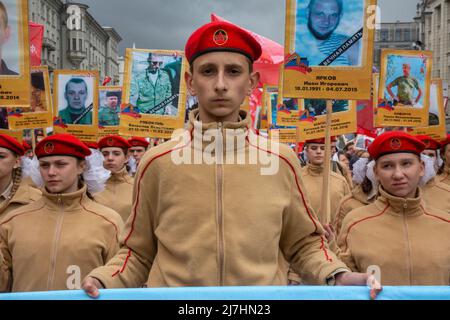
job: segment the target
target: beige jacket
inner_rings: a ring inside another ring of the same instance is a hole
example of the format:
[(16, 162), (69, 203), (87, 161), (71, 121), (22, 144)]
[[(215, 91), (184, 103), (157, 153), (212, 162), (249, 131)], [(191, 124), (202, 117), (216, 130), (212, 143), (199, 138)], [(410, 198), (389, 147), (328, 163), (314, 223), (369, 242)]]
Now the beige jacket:
[(423, 197), (428, 206), (441, 210), (445, 212), (450, 213), (450, 185), (443, 183), (439, 182), (437, 178), (435, 177), (428, 182), (423, 188)]
[[(132, 214), (128, 220), (121, 238), (121, 250), (108, 264), (93, 271), (90, 275), (100, 280), (107, 288), (130, 287), (140, 287), (149, 279), (148, 285), (153, 287), (257, 285), (285, 285), (287, 281), (286, 266), (281, 264), (280, 253), (284, 255), (306, 283), (325, 284), (328, 276), (341, 268), (346, 268), (328, 248), (323, 233), (323, 229), (306, 199), (304, 186), (301, 179), (299, 160), (289, 147), (281, 145), (270, 159), (279, 165), (275, 175), (263, 175), (260, 170), (266, 166), (260, 163), (249, 164), (250, 154), (269, 157), (266, 141), (262, 137), (257, 147), (255, 133), (247, 128), (252, 124), (250, 116), (241, 110), (241, 121), (235, 122), (201, 124), (195, 120), (199, 110), (190, 113), (190, 130), (184, 133), (185, 141), (169, 141), (149, 150), (140, 162), (135, 180)], [(185, 164), (204, 152), (211, 150), (218, 152), (222, 147), (227, 155), (223, 163)], [(202, 141), (202, 133), (209, 129), (217, 137), (216, 144)], [(236, 162), (237, 157), (246, 159), (245, 164), (226, 164), (233, 157)], [(241, 143), (234, 144), (227, 143), (234, 134)], [(193, 132), (194, 120), (201, 129)], [(180, 156), (186, 156), (186, 162), (180, 163)]]
[(402, 285), (450, 285), (450, 221), (448, 213), (430, 207), (422, 200), (422, 192), (419, 188), (418, 197), (410, 199), (399, 198), (390, 195), (380, 188), (380, 195), (375, 202), (364, 207), (353, 210), (344, 219), (338, 243), (341, 250), (339, 256), (353, 271), (365, 272), (369, 266), (378, 266), (381, 271), (381, 285), (395, 286)]
[(446, 166), (444, 168), (444, 173), (443, 173), (437, 177), (438, 182), (444, 183), (448, 185), (450, 185), (450, 168)]
[(131, 213), (132, 201), (133, 187), (134, 179), (128, 175), (126, 168), (124, 167), (122, 170), (116, 173), (112, 173), (111, 176), (106, 183), (105, 188), (102, 192), (97, 193), (93, 195), (96, 202), (108, 207), (119, 213), (125, 223)]
[[(306, 188), (306, 192), (311, 202), (312, 207), (316, 213), (322, 214), (320, 210), (322, 205), (323, 183), (323, 167), (309, 164), (301, 169), (301, 174), (303, 182)], [(330, 222), (334, 221), (338, 208), (338, 206), (341, 201), (346, 195), (350, 194), (350, 188), (346, 180), (342, 175), (331, 172), (330, 185), (331, 218)], [(319, 221), (325, 221), (327, 217), (319, 217)]]
[(369, 199), (367, 194), (365, 194), (361, 186), (362, 185), (356, 185), (356, 187), (352, 189), (351, 194), (346, 195), (341, 201), (339, 205), (337, 210), (337, 214), (333, 223), (334, 228), (337, 236), (339, 234), (342, 226), (342, 222), (346, 215), (353, 210), (367, 205), (375, 201), (376, 195)]
[(10, 212), (19, 208), (22, 206), (29, 204), (40, 199), (42, 194), (40, 190), (37, 189), (30, 186), (23, 181), (14, 181), (13, 189), (10, 195), (11, 198), (5, 200), (0, 203), (0, 221)]
[(123, 224), (121, 218), (116, 212), (97, 203), (88, 198), (86, 194), (86, 186), (74, 193), (66, 194), (50, 194), (44, 191), (40, 200), (9, 213), (0, 225), (0, 292), (9, 291), (17, 292), (79, 289), (81, 280), (93, 269), (106, 263), (118, 251), (118, 236)]

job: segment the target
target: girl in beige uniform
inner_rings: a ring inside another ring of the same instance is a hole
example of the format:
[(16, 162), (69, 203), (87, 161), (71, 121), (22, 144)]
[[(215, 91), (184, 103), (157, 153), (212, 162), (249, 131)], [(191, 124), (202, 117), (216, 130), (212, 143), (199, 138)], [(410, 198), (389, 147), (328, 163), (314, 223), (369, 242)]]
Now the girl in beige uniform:
[(98, 143), (99, 148), (104, 157), (104, 167), (111, 172), (111, 176), (106, 183), (105, 190), (94, 195), (95, 199), (98, 203), (102, 204), (111, 208), (120, 214), (124, 222), (127, 220), (131, 212), (133, 188), (134, 179), (129, 175), (126, 167), (128, 160), (127, 153), (129, 148), (131, 147), (128, 141), (119, 136), (113, 136), (115, 135), (102, 138)]
[(344, 219), (338, 239), (340, 250), (339, 257), (354, 271), (364, 272), (370, 270), (378, 270), (382, 285), (450, 285), (450, 221), (448, 213), (431, 207), (424, 201), (419, 184), (425, 173), (425, 165), (419, 156), (426, 146), (423, 142), (404, 132), (388, 132), (377, 137), (369, 147), (369, 153), (375, 160), (374, 173), (380, 185), (378, 198), (371, 204), (351, 211)]
[(82, 175), (90, 170), (99, 171), (86, 162), (85, 158), (92, 152), (72, 135), (59, 134), (47, 137), (37, 145), (35, 152), (39, 162), (39, 171), (45, 186), (42, 198), (31, 204), (13, 211), (6, 215), (0, 225), (0, 292), (16, 292), (79, 289), (81, 279), (96, 267), (103, 266), (118, 251), (118, 239), (122, 224), (120, 216), (114, 211), (91, 200)]
[(23, 180), (20, 156), (24, 156), (24, 148), (17, 140), (4, 134), (0, 134), (0, 220), (9, 212), (20, 207), (31, 203), (37, 200), (41, 197), (41, 192), (38, 190), (27, 185)]

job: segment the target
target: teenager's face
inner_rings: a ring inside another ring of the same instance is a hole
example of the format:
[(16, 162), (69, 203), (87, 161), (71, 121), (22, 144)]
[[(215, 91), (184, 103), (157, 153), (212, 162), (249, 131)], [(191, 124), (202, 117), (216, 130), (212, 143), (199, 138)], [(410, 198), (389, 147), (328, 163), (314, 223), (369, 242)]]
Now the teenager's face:
[(134, 146), (136, 147), (131, 147), (128, 152), (135, 160), (138, 165), (143, 155), (145, 154), (146, 148), (141, 146)]
[(310, 143), (312, 144), (308, 144), (306, 149), (305, 150), (308, 160), (312, 165), (316, 165), (319, 166), (323, 165), (324, 161), (325, 151), (325, 146), (326, 145), (322, 144)]
[(259, 74), (255, 72), (251, 73), (248, 60), (244, 55), (238, 53), (228, 52), (212, 52), (198, 57), (193, 63), (193, 74), (186, 73), (185, 77), (190, 94), (198, 98), (199, 105), (200, 119), (204, 122), (221, 121), (237, 121), (240, 107), (246, 96), (250, 96), (252, 91), (257, 85), (259, 78)]
[(112, 172), (112, 173), (116, 173), (123, 169), (126, 164), (128, 160), (128, 159), (124, 152), (122, 148), (116, 147), (106, 147), (101, 150), (102, 153), (104, 158), (104, 168)]
[(78, 161), (75, 157), (67, 156), (50, 156), (39, 158), (40, 172), (45, 184), (45, 186), (48, 192), (53, 194), (62, 193), (70, 193), (78, 190), (78, 185), (79, 175), (83, 173), (85, 166), (85, 161)]
[(19, 165), (19, 157), (16, 156), (11, 150), (4, 148), (0, 147), (0, 180), (6, 179), (10, 179), (12, 175), (13, 169), (18, 167)]
[(414, 197), (419, 184), (420, 179), (424, 174), (424, 165), (417, 155), (409, 153), (397, 153), (385, 155), (376, 160), (376, 164), (374, 168), (375, 176), (383, 187), (385, 191), (397, 197), (408, 198), (412, 198)]

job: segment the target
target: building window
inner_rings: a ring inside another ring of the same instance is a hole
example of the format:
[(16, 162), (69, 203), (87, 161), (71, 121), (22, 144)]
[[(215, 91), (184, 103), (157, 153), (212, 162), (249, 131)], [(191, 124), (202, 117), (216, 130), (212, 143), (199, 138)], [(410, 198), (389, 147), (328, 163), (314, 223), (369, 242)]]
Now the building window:
[(410, 29), (405, 29), (404, 32), (403, 38), (404, 36), (404, 41), (411, 41), (411, 33)]
[(79, 39), (79, 50), (82, 51), (83, 51), (82, 46), (83, 48), (82, 43), (82, 39)]
[(389, 31), (387, 30), (381, 30), (380, 37), (381, 35), (381, 41), (388, 41), (389, 37)]
[(401, 41), (401, 29), (397, 29), (395, 32), (395, 41)]
[(76, 50), (75, 51), (77, 50), (77, 45), (76, 40), (74, 37), (72, 40), (72, 50)]

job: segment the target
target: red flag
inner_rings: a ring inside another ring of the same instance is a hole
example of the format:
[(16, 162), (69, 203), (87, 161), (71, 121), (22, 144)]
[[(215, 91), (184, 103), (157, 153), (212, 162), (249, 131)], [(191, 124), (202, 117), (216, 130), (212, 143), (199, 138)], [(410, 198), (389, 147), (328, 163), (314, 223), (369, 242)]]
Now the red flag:
[(372, 100), (358, 100), (357, 103), (357, 124), (360, 129), (367, 132), (373, 132), (375, 131), (374, 124), (374, 115), (373, 104)]
[[(280, 69), (279, 70), (280, 65), (284, 60), (284, 47), (276, 42), (253, 32), (245, 29), (241, 27), (243, 29), (251, 33), (260, 44), (262, 48), (262, 54), (260, 58), (254, 63), (254, 70), (259, 72), (261, 76), (260, 80), (262, 84), (278, 85)], [(230, 23), (232, 23), (212, 13), (211, 16), (211, 21), (224, 21)]]
[(30, 62), (31, 66), (40, 66), (41, 64), (41, 60), (42, 46), (44, 31), (44, 26), (30, 21), (29, 24), (30, 51)]
[(112, 78), (110, 76), (106, 76), (103, 81), (102, 84), (102, 86), (107, 86), (105, 85), (109, 83), (110, 81), (111, 83)]

